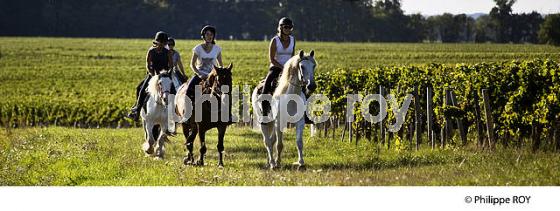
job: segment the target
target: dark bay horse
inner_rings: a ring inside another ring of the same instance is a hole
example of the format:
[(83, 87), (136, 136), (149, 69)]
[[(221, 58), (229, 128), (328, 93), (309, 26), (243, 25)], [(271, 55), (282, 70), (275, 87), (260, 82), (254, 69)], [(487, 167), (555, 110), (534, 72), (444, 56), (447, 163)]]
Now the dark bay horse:
[[(186, 140), (186, 144), (187, 153), (183, 161), (185, 165), (204, 165), (204, 157), (206, 152), (205, 139), (205, 133), (212, 128), (217, 128), (218, 132), (218, 142), (217, 147), (219, 154), (219, 161), (218, 166), (223, 168), (223, 156), (224, 146), (223, 142), (227, 126), (232, 123), (229, 121), (221, 121), (222, 111), (224, 106), (228, 106), (230, 112), (231, 110), (231, 94), (222, 92), (222, 85), (228, 86), (231, 92), (232, 79), (232, 75), (231, 71), (233, 67), (231, 63), (228, 67), (215, 67), (205, 80), (203, 80), (197, 88), (203, 94), (200, 96), (195, 96), (193, 101), (191, 97), (187, 96), (186, 92), (187, 86), (181, 86), (178, 91), (175, 99), (176, 111), (177, 115), (181, 118), (186, 119), (182, 124), (183, 132)], [(195, 163), (193, 152), (193, 144), (198, 133), (201, 145), (199, 158)], [(201, 118), (196, 118), (195, 112), (198, 106), (201, 110)], [(192, 109), (189, 116), (187, 109)], [(186, 105), (188, 103), (192, 102), (192, 106)], [(211, 119), (213, 115), (218, 118)], [(228, 112), (228, 118), (232, 118)]]

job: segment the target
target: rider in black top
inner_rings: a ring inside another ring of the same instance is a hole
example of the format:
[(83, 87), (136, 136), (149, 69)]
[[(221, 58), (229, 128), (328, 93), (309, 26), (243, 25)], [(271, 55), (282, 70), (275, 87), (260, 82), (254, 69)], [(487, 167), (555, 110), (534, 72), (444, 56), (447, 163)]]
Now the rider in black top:
[(145, 78), (138, 84), (136, 93), (137, 99), (136, 104), (131, 108), (131, 112), (127, 116), (133, 120), (137, 121), (139, 116), (138, 114), (145, 101), (147, 94), (145, 90), (151, 77), (157, 74), (162, 70), (168, 70), (172, 66), (172, 62), (171, 55), (165, 47), (168, 41), (168, 34), (162, 31), (156, 32), (155, 38), (153, 42), (153, 46), (148, 50), (146, 58), (146, 65), (147, 73)]

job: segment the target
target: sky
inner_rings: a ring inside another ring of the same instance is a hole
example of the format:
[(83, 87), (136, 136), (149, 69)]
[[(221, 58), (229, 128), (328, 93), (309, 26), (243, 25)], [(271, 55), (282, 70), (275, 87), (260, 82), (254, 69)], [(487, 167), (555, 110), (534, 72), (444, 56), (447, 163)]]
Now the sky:
[[(401, 3), (402, 8), (406, 14), (420, 13), (424, 15), (436, 15), (446, 13), (459, 14), (463, 13), (467, 14), (478, 13), (488, 13), (495, 5), (494, 0), (402, 0)], [(512, 7), (514, 13), (529, 13), (533, 11), (536, 11), (542, 14), (560, 13), (560, 0), (518, 0)]]

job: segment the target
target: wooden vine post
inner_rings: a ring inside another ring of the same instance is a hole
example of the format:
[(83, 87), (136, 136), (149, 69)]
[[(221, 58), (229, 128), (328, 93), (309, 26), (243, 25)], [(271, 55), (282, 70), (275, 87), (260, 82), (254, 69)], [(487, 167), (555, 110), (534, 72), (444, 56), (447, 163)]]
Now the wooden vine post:
[(483, 97), (485, 114), (486, 118), (486, 125), (488, 140), (488, 146), (492, 151), (495, 147), (495, 142), (494, 127), (494, 123), (492, 115), (492, 109), (490, 103), (490, 99), (489, 92), (487, 89), (483, 89), (482, 92)]
[(474, 96), (475, 116), (475, 121), (477, 133), (477, 145), (479, 148), (483, 148), (484, 144), (483, 139), (484, 141), (483, 132), (483, 127), (481, 119), (481, 112), (478, 93), (477, 92)]
[[(457, 124), (462, 142), (462, 144), (463, 146), (467, 144), (467, 136), (463, 123), (464, 122), (463, 117), (460, 117), (456, 119), (457, 123)], [(458, 107), (459, 103), (457, 100), (455, 95), (454, 92), (450, 91), (451, 101), (452, 105), (456, 107)]]
[(433, 129), (433, 110), (432, 106), (433, 102), (433, 88), (429, 85), (427, 88), (427, 101), (426, 99), (427, 105), (427, 131), (427, 140), (431, 142), (431, 146), (433, 150), (435, 147), (435, 141)]
[(418, 90), (418, 86), (417, 84), (414, 88), (414, 99), (415, 113), (415, 117), (414, 119), (415, 123), (414, 127), (415, 131), (415, 140), (416, 150), (419, 150), (421, 140), (420, 121), (420, 100)]

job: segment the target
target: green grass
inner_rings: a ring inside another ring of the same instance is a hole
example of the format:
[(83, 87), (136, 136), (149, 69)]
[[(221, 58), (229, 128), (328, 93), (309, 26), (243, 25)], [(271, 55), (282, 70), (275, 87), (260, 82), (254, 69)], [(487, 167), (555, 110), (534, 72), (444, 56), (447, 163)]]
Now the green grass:
[[(88, 39), (66, 38), (22, 38), (0, 37), (0, 81), (6, 82), (0, 85), (0, 90), (6, 91), (8, 95), (25, 94), (28, 98), (41, 99), (46, 96), (56, 95), (62, 97), (82, 97), (89, 101), (88, 97), (99, 96), (103, 99), (112, 99), (113, 94), (124, 98), (124, 102), (131, 103), (135, 85), (142, 79), (145, 72), (145, 54), (150, 45), (150, 39)], [(324, 71), (338, 68), (351, 69), (370, 67), (378, 65), (393, 65), (439, 63), (451, 64), (460, 63), (473, 63), (522, 59), (545, 58), (560, 59), (560, 48), (546, 45), (474, 44), (413, 44), (391, 43), (340, 43), (318, 42), (298, 42), (297, 48), (307, 51), (315, 49), (319, 66), (317, 71)], [(218, 44), (222, 46), (224, 63), (234, 63), (234, 82), (255, 83), (266, 75), (268, 64), (267, 41), (219, 41)], [(190, 60), (191, 49), (201, 41), (185, 40), (178, 40), (177, 47), (187, 68)], [(187, 69), (188, 74), (192, 75), (191, 71)]]
[(289, 165), (297, 159), (293, 128), (288, 134), (285, 141), (284, 165), (280, 170), (270, 171), (265, 168), (266, 152), (259, 133), (248, 129), (231, 127), (226, 136), (225, 169), (217, 168), (216, 133), (213, 129), (208, 136), (207, 166), (202, 167), (186, 166), (182, 164), (184, 149), (182, 136), (173, 137), (167, 145), (167, 153), (164, 160), (155, 160), (149, 157), (144, 157), (141, 147), (143, 134), (141, 129), (75, 129), (56, 127), (5, 130), (0, 130), (0, 185), (175, 185), (216, 186), (227, 185), (275, 185), (462, 185), (560, 185), (560, 154), (547, 152), (532, 153), (521, 149), (499, 149), (494, 152), (481, 152), (470, 147), (458, 148), (451, 147), (445, 150), (432, 150), (423, 144), (421, 151), (405, 150), (387, 150), (382, 146), (363, 140), (359, 144), (335, 141), (327, 138), (311, 138), (305, 133), (305, 155), (307, 166), (307, 171), (297, 171)]

